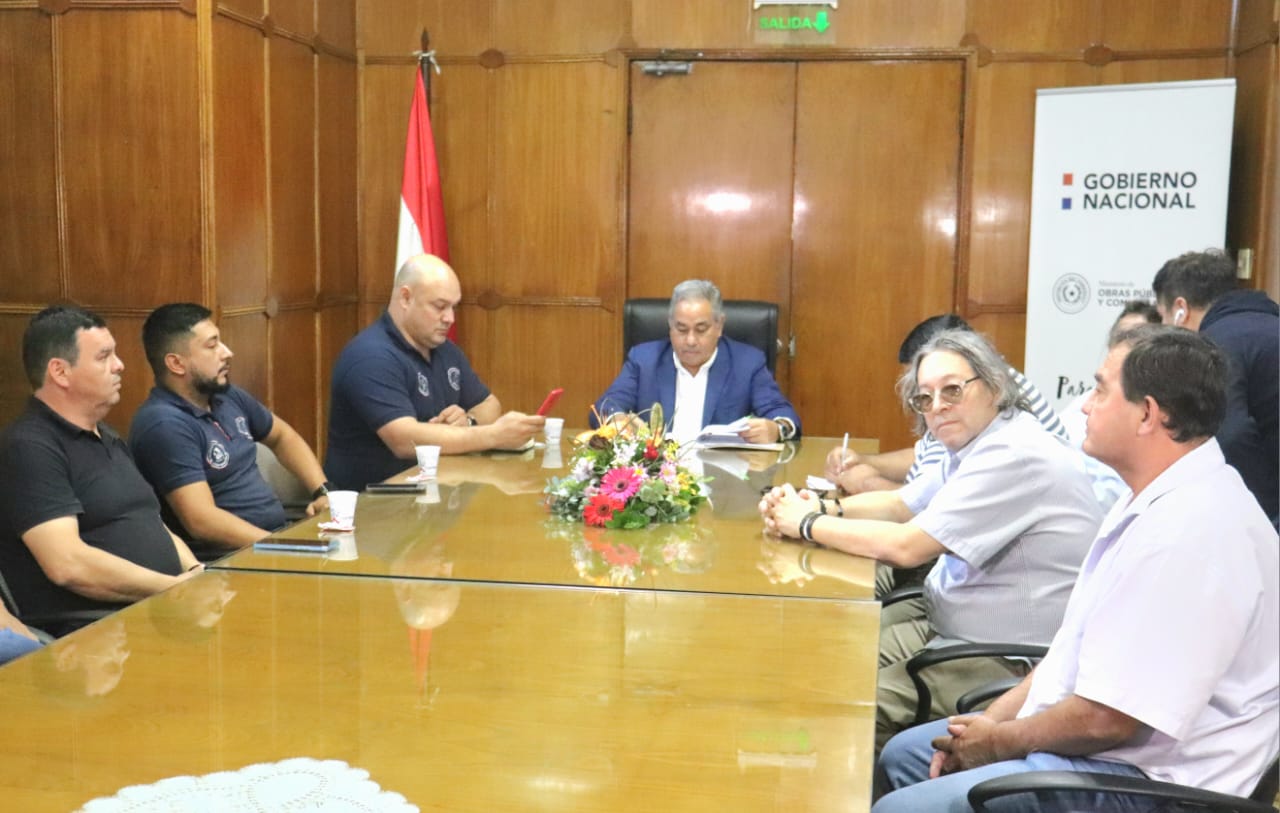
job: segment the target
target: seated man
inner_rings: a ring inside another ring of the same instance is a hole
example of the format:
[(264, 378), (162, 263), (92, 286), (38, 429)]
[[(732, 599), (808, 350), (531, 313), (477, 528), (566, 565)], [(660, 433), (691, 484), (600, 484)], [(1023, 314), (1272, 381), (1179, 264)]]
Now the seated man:
[[(913, 447), (875, 454), (857, 454), (836, 446), (827, 456), (827, 477), (849, 495), (874, 490), (894, 490), (918, 476), (925, 466), (941, 461), (947, 455), (944, 446), (927, 431)], [(922, 346), (932, 337), (945, 330), (974, 330), (965, 320), (953, 314), (943, 314), (926, 319), (914, 327), (903, 341), (899, 351), (899, 364), (910, 364)], [(1068, 435), (1058, 416), (1037, 388), (1019, 371), (1009, 366), (1009, 373), (1013, 378), (1022, 397), (1026, 399), (1029, 409), (1049, 432), (1067, 441)]]
[[(1060, 624), (1075, 575), (1102, 516), (1077, 454), (1053, 436), (1030, 414), (1006, 363), (987, 341), (974, 331), (950, 330), (937, 335), (922, 348), (898, 384), (906, 406), (917, 412), (917, 432), (927, 429), (946, 449), (946, 458), (897, 491), (873, 491), (829, 502), (787, 486), (773, 489), (760, 504), (767, 532), (811, 541), (900, 567), (913, 567), (938, 557), (925, 581), (924, 598), (892, 605), (882, 612), (877, 702), (877, 746), (912, 722), (918, 695), (904, 668), (907, 660), (923, 648), (962, 643), (1004, 642), (1047, 645)], [(947, 662), (922, 673), (932, 692), (932, 717), (946, 715), (959, 695), (978, 684), (1027, 671), (1022, 663), (992, 658)]]
[(320, 463), (304, 439), (290, 426), (245, 391), (229, 383), (230, 349), (224, 344), (207, 308), (193, 303), (175, 303), (156, 308), (143, 325), (143, 345), (157, 385), (134, 416), (128, 440), (139, 470), (166, 502), (198, 557), (209, 560), (259, 540), (288, 523), (284, 508), (258, 468), (256, 442), (264, 443), (312, 494), (313, 501), (306, 509), (308, 516), (327, 504), (327, 488)]
[[(1112, 349), (1096, 375), (1097, 385), (1087, 406), (1086, 452), (1111, 465), (1132, 489), (1107, 515), (1080, 571), (1063, 623), (1045, 659), (1021, 684), (996, 700), (985, 713), (955, 717), (911, 729), (889, 742), (876, 769), (879, 788), (891, 792), (876, 803), (874, 812), (968, 811), (967, 789), (990, 777), (1035, 770), (1088, 771), (1147, 777), (1231, 794), (1248, 795), (1280, 748), (1280, 563), (1277, 534), (1213, 438), (1225, 411), (1228, 360), (1201, 336), (1159, 327), (1139, 328)], [(1064, 799), (1060, 808), (1015, 795), (1016, 810), (1130, 810), (1105, 797)]]
[(418, 255), (405, 262), (396, 275), (389, 307), (379, 320), (348, 342), (334, 366), (325, 470), (337, 488), (357, 490), (400, 472), (414, 459), (416, 445), (439, 445), (444, 455), (495, 449), (518, 449), (531, 441), (546, 419), (517, 412), (504, 413), (498, 400), (473, 371), (461, 349), (447, 338), (462, 291), (456, 273), (443, 261), (431, 255)]
[(102, 318), (74, 307), (50, 307), (33, 317), (23, 336), (23, 363), (34, 393), (22, 415), (0, 437), (0, 565), (23, 621), (41, 617), (40, 627), (54, 635), (64, 634), (90, 619), (52, 624), (42, 619), (73, 611), (113, 609), (162, 591), (202, 568), (185, 543), (164, 526), (155, 492), (137, 470), (124, 441), (101, 420), (120, 397), (122, 363), (116, 354), (115, 343)]
[(746, 442), (765, 443), (790, 440), (800, 435), (800, 419), (779, 389), (760, 350), (723, 336), (724, 313), (721, 295), (714, 283), (690, 279), (675, 286), (669, 310), (670, 340), (645, 342), (631, 348), (619, 375), (595, 404), (592, 427), (599, 425), (595, 415), (641, 412), (660, 402), (671, 436), (682, 442), (693, 440), (706, 425), (731, 423), (748, 416), (748, 428), (739, 434)]
[(1226, 410), (1217, 438), (1227, 462), (1237, 470), (1274, 525), (1280, 524), (1280, 306), (1261, 291), (1238, 290), (1234, 263), (1221, 251), (1190, 252), (1166, 262), (1154, 278), (1152, 285), (1164, 323), (1198, 331), (1222, 348), (1231, 363)]
[[(1095, 493), (1104, 512), (1108, 510), (1121, 495), (1127, 493), (1128, 487), (1116, 472), (1103, 463), (1085, 454), (1084, 459), (1085, 469), (1092, 481)], [(1161, 320), (1155, 306), (1143, 300), (1131, 300), (1125, 304), (1109, 331), (1107, 347), (1112, 348), (1123, 334), (1144, 324), (1160, 324)], [(1074, 447), (1081, 448), (1085, 439), (1086, 417), (1083, 411), (1084, 406), (1091, 394), (1091, 389), (1071, 401), (1059, 414)]]

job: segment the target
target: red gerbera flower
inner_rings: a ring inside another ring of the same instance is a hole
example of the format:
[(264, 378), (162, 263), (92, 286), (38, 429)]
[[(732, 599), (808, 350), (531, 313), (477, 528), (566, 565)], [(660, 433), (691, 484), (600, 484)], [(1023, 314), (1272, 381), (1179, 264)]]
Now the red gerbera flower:
[(614, 513), (622, 509), (625, 505), (604, 493), (592, 498), (584, 508), (583, 515), (584, 522), (589, 525), (603, 526), (612, 518)]

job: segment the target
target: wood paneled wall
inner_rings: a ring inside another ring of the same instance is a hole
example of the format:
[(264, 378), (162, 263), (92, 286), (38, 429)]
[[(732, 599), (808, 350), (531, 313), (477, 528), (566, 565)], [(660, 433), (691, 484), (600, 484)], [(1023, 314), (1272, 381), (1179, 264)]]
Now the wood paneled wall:
[(0, 0), (0, 368), (0, 422), (16, 415), (27, 392), (17, 355), (28, 316), (49, 302), (72, 299), (108, 317), (128, 365), (123, 402), (109, 419), (123, 429), (150, 385), (137, 334), (146, 312), (163, 302), (189, 298), (213, 306), (237, 356), (234, 376), (319, 445), (324, 433), (329, 371), (340, 346), (383, 308), (391, 279), (404, 133), (419, 31), (428, 29), (445, 72), (433, 83), (432, 100), (453, 259), (464, 281), (461, 339), (477, 367), (508, 407), (532, 409), (550, 385), (565, 386), (564, 414), (576, 417), (616, 373), (620, 351), (618, 311), (626, 289), (627, 55), (641, 51), (721, 49), (742, 56), (848, 49), (970, 48), (978, 66), (963, 99), (970, 169), (964, 183), (955, 305), (993, 336), (1016, 364), (1022, 356), (1033, 106), (1035, 87), (1236, 76), (1239, 84), (1228, 245), (1254, 249), (1255, 284), (1275, 293), (1280, 283), (1276, 0), (878, 0), (841, 7), (824, 39), (759, 29), (747, 0), (277, 0)]
[(29, 391), (20, 369), (20, 336), (30, 315), (51, 302), (71, 301), (101, 313), (108, 321), (127, 367), (122, 402), (107, 419), (123, 432), (153, 382), (140, 345), (140, 325), (151, 308), (170, 301), (193, 300), (212, 308), (234, 353), (233, 380), (258, 395), (315, 444), (321, 441), (330, 362), (357, 324), (356, 92), (355, 9), (352, 0), (150, 0), (146, 3), (51, 1), (0, 4), (0, 169), (0, 334), (4, 340), (0, 361), (0, 422), (16, 415)]
[(563, 411), (573, 420), (616, 374), (621, 356), (618, 311), (628, 285), (625, 266), (627, 140), (625, 127), (628, 54), (643, 51), (724, 51), (739, 56), (860, 49), (908, 52), (924, 48), (972, 48), (978, 69), (963, 98), (971, 170), (965, 186), (955, 305), (1020, 365), (1023, 353), (1034, 93), (1039, 87), (1236, 77), (1240, 83), (1228, 245), (1255, 249), (1255, 284), (1275, 286), (1280, 243), (1276, 235), (1276, 0), (965, 0), (888, 0), (840, 5), (825, 37), (760, 30), (748, 0), (556, 0), (358, 0), (360, 68), (361, 322), (368, 322), (384, 305), (394, 264), (396, 205), (415, 50), (426, 28), (444, 72), (433, 80), (432, 101), (452, 256), (463, 283), (461, 339), (474, 364), (508, 407), (530, 409), (550, 384), (566, 386)]

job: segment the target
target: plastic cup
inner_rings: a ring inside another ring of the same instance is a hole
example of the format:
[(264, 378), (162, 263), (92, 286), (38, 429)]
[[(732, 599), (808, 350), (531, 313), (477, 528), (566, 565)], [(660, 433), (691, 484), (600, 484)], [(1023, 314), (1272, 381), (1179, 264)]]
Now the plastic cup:
[(547, 445), (558, 444), (560, 443), (564, 422), (564, 418), (553, 418), (549, 417), (545, 419), (544, 430), (545, 437)]
[(435, 445), (417, 445), (415, 450), (419, 468), (421, 475), (432, 478), (436, 477), (437, 473), (440, 454), (440, 447)]
[(331, 520), (340, 526), (349, 528), (354, 527), (354, 521), (358, 492), (337, 490), (329, 492), (329, 507)]

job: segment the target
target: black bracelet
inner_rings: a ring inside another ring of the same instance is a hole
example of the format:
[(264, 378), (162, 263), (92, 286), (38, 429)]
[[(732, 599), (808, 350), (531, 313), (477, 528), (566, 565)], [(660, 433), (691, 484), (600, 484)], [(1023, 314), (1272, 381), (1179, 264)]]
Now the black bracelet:
[(814, 541), (812, 534), (812, 529), (815, 521), (823, 515), (818, 512), (811, 512), (802, 519), (799, 527), (799, 531), (801, 538), (807, 541)]
[(836, 516), (840, 518), (844, 518), (844, 510), (842, 505), (838, 498), (837, 500), (833, 500), (837, 511)]
[(335, 489), (331, 482), (325, 481), (311, 493), (311, 501), (315, 501), (321, 497), (328, 495), (330, 491)]
[(828, 511), (827, 510), (826, 502), (821, 498), (819, 498), (818, 501), (819, 508), (822, 515), (827, 515)]

